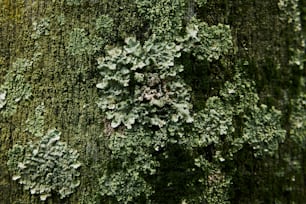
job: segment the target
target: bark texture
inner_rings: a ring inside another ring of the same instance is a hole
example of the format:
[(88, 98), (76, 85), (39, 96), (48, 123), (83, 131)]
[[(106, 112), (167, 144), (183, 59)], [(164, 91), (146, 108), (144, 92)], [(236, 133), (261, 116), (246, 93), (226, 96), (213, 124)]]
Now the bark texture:
[[(103, 52), (99, 46), (123, 41), (124, 38), (132, 34), (142, 38), (143, 33), (147, 28), (144, 22), (135, 11), (135, 5), (130, 0), (112, 1), (103, 0), (73, 1), (68, 2), (80, 2), (80, 5), (67, 5), (67, 1), (13, 0), (0, 0), (0, 84), (10, 83), (14, 84), (14, 80), (7, 82), (9, 72), (14, 70), (14, 63), (20, 59), (30, 60), (31, 64), (22, 74), (23, 82), (31, 87), (31, 96), (12, 101), (15, 106), (0, 116), (0, 203), (41, 203), (37, 196), (32, 196), (13, 180), (7, 166), (8, 157), (7, 153), (15, 143), (25, 144), (35, 138), (27, 129), (27, 120), (35, 120), (35, 108), (42, 104), (46, 107), (43, 112), (44, 120), (44, 132), (56, 127), (62, 134), (61, 139), (80, 153), (81, 169), (81, 183), (76, 192), (68, 198), (61, 200), (55, 193), (46, 203), (91, 203), (97, 184), (97, 179), (102, 173), (100, 168), (108, 158), (105, 138), (100, 136), (111, 130), (96, 103), (99, 96), (96, 86), (98, 82), (97, 57)], [(301, 86), (301, 76), (306, 76), (305, 71), (290, 65), (291, 47), (298, 47), (296, 40), (297, 34), (292, 31), (292, 26), (282, 19), (277, 0), (266, 1), (260, 0), (210, 0), (204, 8), (195, 11), (196, 15), (203, 19), (211, 25), (222, 23), (230, 25), (234, 43), (235, 55), (229, 56), (233, 61), (240, 60), (248, 63), (246, 71), (252, 79), (256, 81), (256, 86), (261, 102), (276, 107), (284, 112), (290, 113), (289, 99), (298, 95), (305, 87)], [(305, 175), (306, 162), (304, 161), (305, 151), (295, 151), (295, 147), (289, 141), (282, 146), (277, 157), (266, 161), (264, 164), (246, 156), (247, 164), (237, 160), (234, 165), (241, 165), (241, 174), (236, 176), (233, 181), (235, 187), (231, 193), (232, 203), (250, 203), (254, 202), (275, 203), (273, 199), (277, 196), (281, 203), (302, 203), (306, 200)], [(106, 14), (113, 19), (115, 31), (105, 38), (104, 44), (97, 45), (94, 31), (97, 19)], [(283, 156), (294, 157), (301, 162), (301, 169), (297, 172), (291, 172), (289, 164), (284, 161)], [(203, 96), (197, 96), (200, 100), (216, 93), (203, 87), (197, 90)], [(285, 169), (286, 175), (278, 179), (274, 176), (269, 176), (279, 166)], [(305, 2), (300, 0), (299, 8), (305, 17)], [(77, 41), (78, 37), (72, 38), (73, 31), (88, 41)], [(220, 75), (219, 70), (215, 68), (215, 72), (209, 75)], [(212, 82), (209, 86), (219, 86), (218, 82)], [(284, 117), (284, 128), (289, 119)], [(212, 67), (219, 67), (217, 63), (208, 65)], [(200, 80), (198, 75), (193, 77), (195, 81)], [(222, 81), (227, 80), (226, 73)], [(305, 25), (302, 30), (305, 34)], [(257, 199), (262, 195), (263, 199)]]

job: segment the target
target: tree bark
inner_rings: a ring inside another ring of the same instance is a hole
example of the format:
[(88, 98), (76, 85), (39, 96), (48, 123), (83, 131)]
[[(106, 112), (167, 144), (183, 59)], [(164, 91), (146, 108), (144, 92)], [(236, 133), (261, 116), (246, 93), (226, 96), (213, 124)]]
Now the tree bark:
[[(43, 103), (45, 107), (44, 114), (44, 132), (55, 127), (62, 132), (61, 140), (79, 152), (82, 164), (81, 171), (81, 184), (75, 193), (68, 198), (60, 200), (58, 195), (54, 194), (46, 203), (90, 203), (89, 197), (94, 194), (97, 187), (97, 179), (102, 172), (100, 168), (108, 158), (106, 139), (101, 136), (108, 130), (103, 114), (96, 104), (99, 97), (96, 87), (98, 80), (98, 75), (96, 58), (103, 53), (99, 50), (92, 53), (83, 50), (81, 54), (71, 54), (69, 46), (70, 34), (76, 28), (84, 29), (85, 36), (91, 39), (96, 19), (104, 14), (108, 14), (114, 19), (114, 23), (117, 30), (111, 43), (121, 42), (127, 36), (135, 33), (138, 37), (146, 27), (142, 25), (137, 14), (133, 13), (135, 6), (132, 2), (127, 0), (117, 1), (104, 1), (88, 0), (80, 6), (67, 6), (63, 0), (55, 1), (23, 0), (0, 0), (0, 85), (5, 83), (7, 75), (18, 58), (32, 61), (32, 65), (24, 73), (25, 82), (31, 86), (31, 97), (17, 102), (17, 110), (9, 116), (5, 116), (0, 112), (0, 197), (3, 203), (40, 203), (39, 198), (31, 195), (12, 179), (12, 175), (8, 170), (7, 164), (8, 158), (7, 152), (17, 143), (25, 144), (35, 138), (26, 130), (27, 120), (32, 117), (36, 107)], [(277, 5), (278, 0), (269, 1), (257, 0), (212, 0), (202, 9), (195, 11), (197, 15), (211, 25), (220, 23), (229, 24), (231, 28), (236, 54), (232, 56), (232, 60), (248, 61), (249, 66), (245, 69), (250, 78), (255, 80), (257, 84), (257, 89), (262, 102), (272, 106), (276, 106), (283, 111), (288, 110), (289, 103), (283, 103), (284, 98), (297, 96), (297, 89), (302, 89), (296, 80), (305, 75), (305, 70), (301, 71), (288, 66), (290, 59), (290, 47), (295, 46), (295, 34), (292, 34), (290, 25), (280, 19), (281, 12)], [(238, 195), (233, 195), (233, 203), (251, 203), (257, 194), (248, 193), (243, 194), (240, 200)], [(305, 181), (298, 183), (300, 194), (294, 194), (302, 199), (291, 198), (300, 203), (306, 194)], [(268, 185), (272, 190), (284, 188), (285, 184), (280, 184), (272, 180), (275, 184)], [(305, 18), (305, 1), (300, 1), (300, 9), (304, 8)], [(304, 179), (305, 172), (298, 172), (299, 177)], [(284, 196), (289, 192), (283, 191)]]

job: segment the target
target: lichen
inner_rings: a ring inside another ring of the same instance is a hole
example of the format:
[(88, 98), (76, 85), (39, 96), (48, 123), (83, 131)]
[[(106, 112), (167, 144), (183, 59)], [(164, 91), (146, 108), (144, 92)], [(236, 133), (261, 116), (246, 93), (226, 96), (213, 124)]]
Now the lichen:
[(70, 54), (80, 56), (85, 54), (91, 54), (94, 52), (93, 48), (90, 43), (90, 41), (86, 34), (85, 29), (77, 28), (76, 28), (72, 30), (69, 36), (69, 40), (67, 49)]
[(304, 69), (305, 55), (305, 40), (301, 31), (302, 31), (302, 24), (301, 13), (299, 9), (299, 0), (279, 0), (278, 5), (278, 6), (281, 11), (281, 20), (282, 20), (289, 24), (292, 28), (294, 32), (292, 33), (293, 35), (291, 46), (289, 49), (291, 52), (291, 56), (289, 63), (290, 65), (294, 65), (298, 67), (302, 70)]
[(223, 55), (229, 53), (233, 46), (231, 31), (230, 26), (222, 24), (214, 25), (210, 26), (206, 23), (193, 18), (188, 29), (192, 28), (191, 26), (192, 24), (194, 28), (188, 32), (196, 32), (197, 37), (193, 39), (197, 45), (193, 47), (193, 55), (197, 57), (197, 58), (201, 60), (205, 59), (209, 61), (217, 60)]
[(207, 2), (207, 0), (195, 0), (195, 2), (200, 6), (198, 7), (203, 7)]
[(13, 115), (17, 110), (17, 105), (23, 100), (28, 100), (31, 95), (31, 87), (26, 81), (24, 77), (24, 75), (28, 69), (30, 69), (32, 65), (32, 61), (30, 61), (26, 59), (18, 58), (13, 64), (6, 75), (4, 84), (0, 86), (0, 108), (1, 112), (0, 113), (7, 117)]
[(96, 20), (95, 26), (95, 30), (101, 35), (106, 36), (111, 35), (114, 31), (114, 21), (110, 16), (106, 15), (100, 15)]
[(0, 92), (0, 110), (5, 106), (6, 102), (5, 98), (6, 100), (6, 91), (4, 90)]
[(292, 107), (292, 112), (290, 116), (290, 123), (291, 127), (290, 132), (290, 138), (303, 148), (305, 148), (306, 140), (306, 95), (305, 93), (301, 93), (296, 99), (292, 99), (291, 102)]
[[(159, 171), (160, 160), (167, 159), (172, 150), (169, 146), (182, 149), (186, 155), (198, 148), (206, 147), (210, 143), (218, 143), (219, 137), (233, 133), (232, 114), (217, 115), (218, 113), (209, 115), (209, 119), (214, 120), (214, 136), (211, 131), (201, 132), (203, 125), (208, 127), (212, 123), (206, 124), (200, 122), (208, 118), (196, 117), (199, 121), (195, 121), (191, 98), (191, 90), (180, 74), (185, 70), (180, 57), (185, 54), (191, 54), (198, 58), (207, 61), (218, 60), (220, 56), (229, 51), (232, 45), (229, 27), (221, 25), (211, 27), (193, 18), (181, 34), (171, 35), (161, 41), (160, 36), (166, 36), (162, 33), (155, 33), (143, 42), (133, 37), (126, 38), (124, 46), (107, 46), (105, 50), (105, 56), (98, 58), (98, 69), (102, 78), (96, 87), (101, 90), (98, 105), (105, 114), (113, 130), (110, 136), (108, 147), (111, 154), (110, 165), (117, 168), (107, 170), (100, 179), (100, 195), (114, 198), (119, 202), (133, 202), (139, 198), (148, 199), (154, 192), (154, 182), (146, 182), (147, 178)], [(200, 133), (206, 134), (210, 141), (202, 141), (203, 147), (199, 143), (199, 137)], [(153, 155), (163, 153), (158, 159)], [(150, 3), (143, 0), (141, 6)], [(183, 168), (194, 168), (192, 162), (189, 166)], [(200, 197), (205, 200), (206, 193)], [(125, 183), (128, 188), (121, 188)], [(216, 116), (221, 120), (216, 121)], [(192, 189), (193, 193), (198, 190)], [(217, 110), (222, 110), (222, 106)], [(221, 105), (217, 102), (216, 106)]]
[(286, 132), (285, 130), (281, 128), (281, 122), (280, 124), (281, 115), (281, 111), (277, 110), (273, 107), (269, 109), (266, 105), (262, 104), (258, 107), (254, 107), (250, 115), (245, 115), (244, 117), (245, 121), (242, 136), (244, 142), (250, 145), (254, 151), (254, 156), (259, 157), (265, 155), (274, 155), (278, 149), (280, 144), (285, 140)]
[(69, 34), (69, 40), (67, 46), (67, 50), (71, 55), (80, 57), (81, 56), (90, 56), (94, 54), (98, 51), (102, 49), (106, 44), (110, 42), (114, 35), (115, 30), (114, 25), (114, 20), (110, 16), (106, 15), (100, 15), (96, 20), (93, 26), (94, 28), (90, 32), (83, 28), (74, 28)]
[(57, 129), (51, 130), (37, 141), (32, 141), (24, 145), (14, 145), (8, 154), (9, 159), (7, 163), (10, 170), (13, 174), (12, 179), (23, 185), (25, 190), (30, 190), (30, 194), (38, 194), (41, 200), (43, 201), (50, 197), (53, 191), (59, 193), (61, 199), (66, 197), (73, 193), (80, 183), (77, 178), (80, 174), (78, 170), (81, 165), (78, 161), (78, 153), (74, 150), (68, 147), (66, 143), (60, 141), (60, 136), (61, 134)]
[(103, 90), (103, 95), (98, 103), (99, 106), (106, 114), (107, 119), (111, 120), (112, 127), (116, 128), (122, 124), (131, 129), (133, 124), (138, 123), (145, 125), (162, 127), (166, 122), (166, 118), (159, 113), (167, 110), (169, 116), (175, 121), (182, 120), (190, 122), (192, 121), (190, 114), (190, 96), (188, 92), (188, 88), (179, 75), (183, 70), (182, 65), (175, 64), (175, 59), (181, 55), (180, 51), (183, 47), (172, 42), (168, 42), (157, 43), (153, 37), (145, 42), (143, 46), (134, 38), (126, 38), (126, 45), (122, 48), (112, 48), (107, 51), (107, 56), (98, 60), (99, 68), (100, 72), (103, 77), (102, 82), (97, 84), (97, 88)]
[(40, 21), (34, 21), (32, 25), (33, 29), (33, 32), (31, 36), (32, 39), (36, 40), (40, 37), (43, 36), (48, 36), (50, 33), (49, 28), (50, 30), (50, 20), (47, 18), (44, 18), (40, 19)]
[(109, 147), (112, 152), (110, 159), (117, 163), (123, 165), (120, 169), (105, 171), (101, 178), (99, 180), (99, 194), (103, 196), (108, 196), (115, 197), (118, 202), (123, 203), (129, 203), (135, 201), (135, 198), (143, 196), (148, 200), (150, 195), (153, 193), (153, 188), (145, 179), (145, 174), (154, 175), (156, 172), (156, 167), (158, 167), (158, 163), (150, 152), (150, 150), (154, 144), (154, 140), (150, 139), (151, 135), (143, 129), (136, 130), (130, 130), (123, 134), (118, 133), (115, 137), (112, 137), (109, 143)]
[(66, 4), (70, 6), (80, 6), (86, 2), (88, 1), (86, 0), (66, 0)]
[[(215, 143), (216, 153), (215, 158), (222, 161), (225, 159), (221, 155), (227, 155), (226, 159), (230, 159), (247, 144), (254, 149), (253, 154), (256, 158), (265, 155), (273, 155), (278, 149), (279, 145), (284, 141), (286, 132), (281, 126), (281, 112), (273, 107), (269, 108), (267, 105), (259, 103), (259, 98), (255, 90), (255, 82), (249, 80), (243, 79), (239, 70), (235, 75), (233, 82), (226, 82), (224, 88), (220, 90), (219, 97), (215, 96), (211, 97), (207, 100), (205, 109), (198, 113), (198, 117), (195, 123), (197, 128), (195, 132), (200, 132), (196, 137), (201, 142), (196, 142), (197, 145), (203, 144), (206, 145), (210, 144), (211, 142)], [(240, 123), (240, 130), (236, 130), (235, 124)]]
[(184, 16), (185, 18), (186, 13), (185, 9), (186, 5), (185, 0), (176, 0), (178, 1), (166, 0), (137, 0), (135, 2), (137, 6), (138, 13), (142, 16), (142, 18), (146, 20), (146, 24), (149, 26), (148, 31), (154, 33), (159, 39), (173, 40), (175, 36), (183, 30)]
[(35, 110), (34, 114), (26, 120), (26, 128), (25, 130), (33, 135), (37, 137), (41, 137), (43, 136), (45, 120), (44, 117), (45, 107), (43, 103), (42, 104), (36, 107)]

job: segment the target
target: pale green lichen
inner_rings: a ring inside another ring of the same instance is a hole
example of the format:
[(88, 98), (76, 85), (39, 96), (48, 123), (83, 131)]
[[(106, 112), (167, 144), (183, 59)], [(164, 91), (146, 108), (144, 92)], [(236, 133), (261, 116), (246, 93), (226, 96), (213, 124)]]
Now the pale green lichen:
[(115, 128), (123, 124), (130, 129), (136, 123), (144, 124), (161, 127), (165, 125), (167, 121), (159, 112), (167, 111), (169, 116), (175, 121), (182, 120), (189, 122), (193, 121), (190, 115), (191, 104), (190, 106), (190, 96), (188, 87), (178, 74), (183, 71), (183, 66), (175, 64), (175, 59), (181, 55), (180, 51), (183, 47), (174, 43), (170, 43), (164, 42), (160, 43), (155, 41), (154, 37), (145, 42), (143, 46), (134, 38), (126, 38), (126, 44), (123, 48), (115, 47), (107, 50), (107, 56), (98, 60), (99, 68), (100, 72), (103, 77), (102, 82), (97, 84), (97, 88), (102, 89), (103, 95), (98, 103), (99, 106), (106, 114), (107, 119), (111, 120), (112, 127)]
[[(192, 118), (190, 114), (191, 107), (190, 100), (190, 90), (183, 80), (179, 75), (184, 69), (183, 65), (177, 64), (176, 60), (180, 57), (183, 52), (190, 52), (199, 58), (209, 60), (218, 59), (221, 54), (227, 51), (232, 44), (229, 30), (224, 31), (224, 28), (229, 29), (220, 25), (209, 28), (206, 23), (198, 25), (194, 22), (187, 26), (185, 37), (178, 37), (176, 42), (159, 41), (154, 35), (142, 45), (134, 37), (125, 39), (126, 44), (123, 48), (117, 47), (114, 48), (110, 47), (106, 48), (106, 56), (98, 59), (98, 67), (103, 78), (101, 82), (96, 87), (103, 90), (98, 106), (106, 113), (107, 119), (111, 120), (112, 127), (115, 128), (123, 124), (128, 128), (132, 128), (132, 126), (135, 122), (161, 127), (166, 123), (165, 117), (158, 114), (166, 108), (172, 121), (176, 122), (183, 119), (188, 122), (192, 122)], [(206, 27), (199, 31), (199, 27)], [(210, 36), (209, 40), (203, 40)], [(221, 36), (220, 40), (216, 39)], [(134, 104), (132, 108), (130, 104)]]
[(67, 47), (68, 53), (69, 53), (74, 56), (89, 56), (94, 54), (98, 51), (102, 49), (106, 44), (110, 42), (113, 37), (115, 29), (114, 28), (114, 20), (110, 17), (107, 15), (100, 15), (96, 20), (94, 24), (94, 28), (91, 32), (87, 32), (84, 28), (74, 28), (69, 34), (69, 39)]
[(90, 43), (90, 41), (86, 34), (85, 29), (77, 28), (76, 28), (72, 30), (69, 36), (69, 40), (67, 49), (70, 54), (80, 56), (86, 54), (92, 54), (93, 49)]
[(111, 35), (114, 31), (114, 21), (110, 16), (106, 15), (100, 15), (96, 20), (95, 26), (95, 30), (101, 35), (106, 36)]
[(62, 13), (56, 16), (57, 23), (61, 26), (64, 26), (66, 24), (67, 18), (66, 20), (65, 14)]
[(195, 2), (200, 6), (198, 7), (203, 7), (207, 2), (207, 0), (195, 0)]
[(196, 137), (192, 141), (191, 146), (205, 147), (213, 143), (219, 143), (221, 137), (227, 136), (233, 134), (234, 130), (235, 130), (234, 126), (233, 115), (233, 109), (234, 108), (230, 107), (226, 109), (222, 101), (219, 97), (213, 96), (208, 99), (206, 103), (206, 107), (199, 112), (195, 114), (195, 121), (193, 127), (193, 131)]
[(41, 200), (43, 201), (50, 197), (53, 191), (59, 193), (61, 199), (66, 197), (73, 193), (80, 183), (78, 177), (80, 174), (78, 169), (82, 165), (78, 161), (78, 153), (74, 150), (69, 148), (65, 142), (60, 142), (60, 131), (53, 129), (55, 130), (51, 130), (37, 141), (27, 143), (27, 145), (14, 145), (8, 154), (9, 159), (7, 163), (8, 166), (13, 175), (12, 179), (23, 185), (25, 190), (30, 190), (30, 194), (38, 194)]
[(180, 33), (183, 28), (183, 23), (186, 13), (185, 9), (186, 5), (185, 0), (179, 0), (175, 1), (169, 0), (136, 0), (135, 2), (137, 6), (138, 12), (142, 17), (142, 18), (146, 20), (146, 23), (149, 27), (149, 31), (157, 35), (160, 39), (173, 40), (178, 33)]
[(5, 98), (6, 100), (6, 90), (5, 92), (4, 90), (0, 92), (0, 110), (5, 106), (6, 102)]
[(282, 11), (281, 16), (281, 20), (286, 21), (288, 24), (292, 26), (294, 32), (293, 33), (293, 42), (289, 48), (292, 53), (290, 59), (289, 64), (297, 66), (302, 70), (304, 69), (305, 55), (305, 40), (302, 33), (302, 25), (301, 14), (299, 6), (299, 0), (279, 0), (278, 5), (279, 9)]
[(299, 0), (279, 0), (278, 5), (279, 9), (286, 15), (284, 17), (283, 15), (280, 17), (286, 19), (288, 23), (293, 25), (294, 26), (294, 30), (295, 32), (299, 32), (302, 30), (301, 23), (299, 7)]
[(281, 122), (280, 124), (281, 116), (281, 112), (273, 107), (270, 110), (266, 105), (262, 104), (258, 107), (254, 107), (250, 115), (245, 115), (244, 117), (245, 121), (243, 130), (242, 135), (243, 142), (249, 144), (253, 148), (254, 152), (254, 156), (257, 157), (262, 156), (267, 154), (272, 156), (278, 149), (280, 144), (285, 140), (286, 132), (285, 130), (281, 128)]
[(191, 22), (187, 28), (187, 32), (189, 32), (191, 36), (194, 36), (192, 40), (196, 46), (193, 46), (192, 52), (199, 60), (207, 59), (208, 61), (217, 60), (223, 55), (229, 52), (233, 45), (230, 26), (221, 24), (210, 26), (206, 23), (193, 18)]
[[(154, 155), (164, 152), (160, 157), (167, 159), (169, 152), (168, 146), (188, 147), (188, 152), (200, 147), (198, 137), (203, 127), (199, 122), (199, 127), (191, 128), (195, 124), (191, 101), (191, 90), (181, 77), (184, 67), (181, 63), (180, 58), (182, 54), (191, 53), (197, 56), (203, 55), (201, 59), (211, 60), (216, 59), (229, 49), (231, 38), (227, 35), (231, 33), (221, 26), (212, 27), (207, 34), (212, 36), (212, 41), (217, 38), (227, 36), (227, 41), (220, 43), (215, 41), (216, 47), (209, 48), (210, 44), (200, 44), (200, 38), (205, 38), (205, 31), (200, 30), (199, 27), (206, 27), (194, 21), (187, 26), (184, 36), (173, 36), (167, 40), (162, 40), (154, 35), (142, 43), (134, 37), (126, 38), (124, 46), (113, 47), (109, 46), (105, 49), (106, 55), (98, 59), (98, 69), (102, 77), (101, 82), (95, 86), (101, 90), (98, 106), (102, 109), (114, 130), (109, 139), (108, 147), (111, 154), (110, 164), (116, 168), (105, 172), (100, 180), (100, 195), (113, 198), (122, 203), (135, 202), (139, 197), (147, 200), (154, 192), (154, 185), (146, 181), (147, 177), (155, 174), (158, 170), (160, 163)], [(220, 115), (220, 121), (215, 121), (215, 136), (208, 131), (207, 133), (211, 143), (218, 143), (219, 137), (233, 132), (232, 123), (232, 118), (222, 118), (226, 115)], [(203, 201), (207, 199), (208, 194), (199, 196), (199, 200)], [(207, 45), (207, 53), (200, 52)], [(203, 141), (203, 147), (208, 145), (207, 141)], [(220, 182), (220, 190), (225, 182)], [(213, 195), (209, 195), (212, 199), (221, 200), (216, 199)], [(211, 120), (216, 119), (212, 113)], [(192, 129), (194, 136), (188, 132)], [(192, 164), (185, 168), (193, 168)], [(225, 30), (226, 36), (221, 32)], [(220, 129), (220, 125), (226, 127)], [(226, 119), (226, 124), (222, 121)], [(204, 188), (209, 188), (203, 184)], [(204, 118), (196, 118), (201, 120)]]
[(48, 18), (44, 18), (39, 21), (34, 21), (32, 25), (33, 27), (33, 31), (32, 36), (31, 34), (32, 39), (37, 40), (39, 37), (44, 36), (48, 36), (50, 31), (49, 32), (50, 26), (50, 20)]
[(129, 203), (133, 202), (135, 198), (143, 196), (148, 200), (150, 195), (152, 195), (153, 191), (152, 187), (145, 179), (144, 174), (154, 175), (158, 166), (158, 162), (154, 160), (153, 156), (150, 151), (154, 145), (154, 140), (151, 139), (151, 133), (141, 128), (134, 130), (130, 130), (124, 133), (118, 133), (113, 137), (110, 138), (109, 147), (112, 153), (110, 159), (121, 164), (122, 166), (121, 170), (115, 171), (112, 170), (104, 172), (103, 176), (99, 179), (100, 189), (99, 193), (103, 196), (109, 196), (116, 197), (116, 200), (121, 203)]
[(291, 126), (290, 133), (290, 138), (298, 144), (303, 148), (305, 148), (306, 140), (306, 96), (305, 92), (304, 94), (301, 93), (297, 98), (292, 100), (291, 104), (293, 108), (292, 112), (290, 116), (290, 122)]
[(17, 110), (17, 105), (23, 100), (28, 100), (31, 95), (31, 87), (26, 81), (24, 77), (24, 75), (28, 69), (30, 69), (32, 65), (32, 61), (25, 59), (18, 58), (13, 64), (6, 75), (4, 84), (0, 86), (0, 107), (1, 112), (0, 113), (7, 117), (13, 115)]
[[(206, 102), (205, 108), (196, 114), (193, 130), (194, 134), (191, 143), (191, 147), (205, 147), (211, 144), (215, 144), (216, 152), (215, 159), (222, 162), (226, 159), (232, 159), (233, 156), (247, 144), (254, 149), (253, 153), (256, 158), (265, 155), (272, 155), (278, 150), (279, 146), (285, 139), (286, 131), (281, 126), (281, 112), (273, 107), (269, 108), (264, 104), (259, 104), (259, 98), (255, 91), (255, 83), (251, 81), (241, 78), (241, 74), (238, 72), (235, 76), (233, 82), (226, 82), (224, 88), (220, 90), (220, 96), (214, 96), (209, 98)], [(240, 121), (240, 129), (241, 133), (237, 132), (235, 124), (237, 120)], [(223, 158), (224, 154), (228, 158)]]
[[(178, 202), (184, 200), (188, 202), (227, 203), (228, 196), (227, 192), (230, 187), (230, 178), (225, 177), (222, 167), (228, 161), (232, 162), (241, 150), (247, 146), (253, 148), (253, 156), (257, 158), (263, 156), (272, 155), (277, 151), (279, 143), (283, 142), (285, 133), (281, 126), (280, 111), (259, 103), (259, 98), (256, 92), (255, 83), (247, 79), (238, 71), (232, 80), (225, 83), (218, 95), (207, 98), (205, 108), (195, 113), (192, 107), (191, 90), (180, 74), (185, 70), (181, 58), (186, 56), (197, 57), (197, 61), (211, 62), (230, 52), (233, 45), (230, 27), (222, 24), (211, 26), (194, 18), (188, 19), (186, 29), (176, 28), (172, 30), (169, 21), (174, 22), (171, 16), (164, 13), (171, 13), (178, 19), (186, 14), (185, 5), (182, 1), (140, 1), (136, 1), (140, 14), (145, 16), (151, 26), (148, 33), (153, 32), (147, 40), (138, 40), (134, 37), (126, 38), (124, 46), (107, 46), (103, 57), (98, 58), (98, 70), (101, 76), (101, 81), (95, 86), (101, 90), (98, 105), (110, 122), (110, 127), (108, 134), (108, 149), (110, 153), (109, 168), (105, 170), (99, 181), (100, 186), (99, 193), (103, 198), (122, 203), (137, 203), (137, 201), (149, 201), (159, 189), (160, 185), (166, 189), (173, 188), (175, 192), (184, 187), (192, 192), (190, 195), (178, 195)], [(162, 168), (175, 168), (179, 165), (185, 172), (184, 176), (193, 171), (195, 176), (178, 186), (173, 185), (175, 179), (182, 181), (179, 176), (173, 175), (169, 182), (163, 181), (149, 180), (154, 176), (162, 180), (165, 173)], [(187, 164), (180, 166), (184, 161), (177, 157), (168, 159), (173, 153), (184, 154)], [(210, 149), (211, 157), (202, 152)], [(161, 7), (163, 3), (168, 8), (163, 11)], [(165, 22), (164, 27), (159, 24)], [(182, 23), (180, 18), (178, 25)]]
[(28, 128), (24, 129), (33, 135), (37, 137), (42, 137), (44, 133), (44, 124), (45, 122), (44, 117), (45, 107), (43, 103), (42, 104), (36, 107), (35, 110), (34, 114), (29, 118), (26, 121), (26, 127)]
[(66, 4), (70, 6), (80, 6), (84, 3), (88, 1), (86, 0), (66, 0)]
[(242, 133), (238, 135), (233, 134), (226, 137), (224, 143), (231, 143), (231, 147), (229, 150), (230, 156), (247, 144), (254, 149), (253, 153), (255, 157), (266, 155), (273, 155), (278, 149), (279, 145), (284, 141), (286, 132), (281, 126), (281, 111), (277, 110), (273, 107), (270, 108), (264, 104), (259, 104), (259, 98), (256, 92), (255, 86), (255, 82), (243, 78), (239, 71), (234, 78), (233, 82), (226, 82), (224, 89), (220, 90), (221, 99), (224, 100), (224, 109), (232, 109), (232, 118), (240, 118), (242, 125)]
[(231, 178), (226, 176), (222, 171), (219, 166), (215, 163), (210, 162), (202, 155), (200, 156), (195, 158), (194, 161), (196, 167), (201, 168), (204, 173), (205, 171), (207, 175), (204, 179), (203, 177), (198, 180), (198, 182), (202, 184), (206, 188), (202, 188), (202, 192), (199, 188), (199, 191), (201, 191), (198, 196), (194, 196), (194, 195), (186, 198), (187, 203), (197, 203), (220, 204), (230, 204), (229, 200), (228, 202), (229, 197), (227, 189), (230, 188), (231, 182)]
[(68, 52), (69, 53), (74, 56), (88, 56), (92, 55), (102, 48), (108, 41), (109, 33), (107, 33), (107, 29), (109, 29), (108, 25), (105, 34), (101, 31), (106, 27), (100, 26), (97, 31), (97, 35), (93, 34), (95, 33), (89, 34), (82, 28), (76, 28), (71, 31), (69, 35), (69, 39), (67, 48)]

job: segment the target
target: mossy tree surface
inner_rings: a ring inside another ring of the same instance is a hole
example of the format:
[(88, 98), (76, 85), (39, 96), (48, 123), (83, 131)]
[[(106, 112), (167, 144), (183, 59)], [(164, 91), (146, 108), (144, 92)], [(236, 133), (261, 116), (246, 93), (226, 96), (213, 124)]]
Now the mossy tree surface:
[[(61, 132), (60, 143), (77, 151), (82, 166), (75, 166), (80, 172), (80, 184), (73, 194), (59, 193), (53, 189), (45, 203), (120, 203), (130, 201), (134, 203), (184, 203), (303, 203), (306, 199), (305, 171), (306, 167), (305, 128), (306, 103), (305, 94), (305, 2), (296, 0), (251, 1), (239, 0), (162, 0), (158, 1), (140, 0), (132, 1), (62, 0), (54, 1), (0, 0), (0, 197), (4, 203), (41, 203), (39, 196), (33, 195), (12, 179), (14, 173), (9, 170), (8, 161), (13, 158), (8, 152), (17, 144), (25, 148), (31, 144), (40, 144), (40, 139), (50, 131), (55, 129)], [(126, 102), (123, 109), (112, 109), (117, 103), (104, 100), (114, 92), (115, 101)], [(117, 56), (125, 57), (118, 63), (110, 53), (123, 48), (129, 53), (128, 57), (122, 53)], [(130, 60), (144, 63), (133, 70)], [(163, 70), (172, 70), (175, 66), (173, 72), (162, 78)], [(113, 70), (110, 64), (118, 64), (121, 70)], [(154, 59), (160, 60), (163, 65), (154, 65)], [(147, 58), (143, 58), (135, 52), (146, 53)], [(102, 81), (112, 84), (110, 91)], [(162, 48), (161, 52), (148, 51), (151, 47), (157, 50)], [(114, 75), (119, 82), (120, 86), (112, 81)], [(158, 58), (160, 53), (170, 58)], [(122, 73), (126, 68), (130, 69), (128, 73)], [(174, 92), (183, 97), (178, 99)], [(124, 79), (129, 79), (127, 87)], [(145, 109), (149, 109), (146, 114), (142, 114)], [(129, 111), (136, 114), (128, 116)], [(120, 95), (118, 91), (122, 91), (125, 95)], [(189, 40), (182, 39), (189, 35)], [(155, 68), (162, 67), (161, 71)]]

